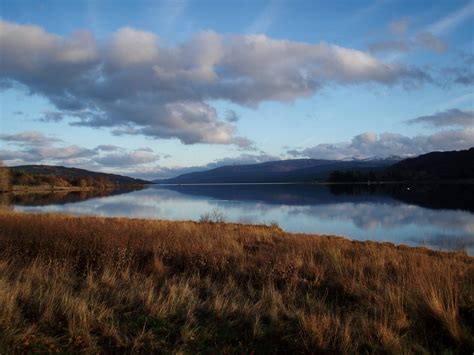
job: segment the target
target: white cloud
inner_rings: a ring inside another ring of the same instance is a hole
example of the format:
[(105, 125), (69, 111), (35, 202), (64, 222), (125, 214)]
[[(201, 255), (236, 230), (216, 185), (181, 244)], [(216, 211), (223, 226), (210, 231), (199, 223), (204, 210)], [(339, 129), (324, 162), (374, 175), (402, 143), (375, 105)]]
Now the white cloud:
[(61, 140), (57, 138), (52, 137), (48, 137), (41, 133), (36, 131), (27, 131), (14, 134), (0, 134), (0, 140), (7, 142), (18, 144), (27, 144), (31, 145), (44, 144), (48, 144), (52, 142), (60, 142)]
[(154, 33), (139, 31), (129, 27), (125, 27), (117, 31), (109, 45), (107, 52), (108, 58), (108, 63), (112, 65), (116, 65), (120, 67), (132, 66), (146, 63), (150, 63), (157, 59), (158, 55), (158, 38)]
[(427, 126), (436, 127), (456, 126), (461, 127), (474, 127), (474, 110), (463, 110), (454, 108), (442, 112), (438, 112), (432, 115), (421, 116), (407, 121), (407, 123), (412, 124), (423, 124)]
[(0, 150), (0, 160), (5, 161), (8, 165), (29, 164), (42, 164), (69, 165), (91, 169), (100, 170), (104, 168), (121, 168), (129, 171), (158, 161), (160, 157), (151, 149), (147, 147), (131, 150), (126, 149), (113, 145), (99, 145), (92, 149), (83, 147), (76, 145), (64, 145), (62, 141), (53, 137), (45, 135), (39, 132), (31, 131), (33, 132), (21, 132), (16, 134), (4, 135), (0, 135), (0, 140), (16, 146), (10, 149)]
[(134, 166), (156, 162), (160, 158), (155, 154), (147, 150), (134, 150), (136, 151), (110, 154), (93, 158), (94, 161), (106, 167), (125, 167), (129, 168)]
[(210, 31), (197, 34), (185, 42), (172, 47), (162, 45), (155, 34), (126, 27), (118, 30), (111, 38), (98, 42), (90, 31), (79, 32), (70, 37), (61, 37), (47, 32), (38, 26), (22, 25), (0, 20), (0, 49), (2, 53), (0, 80), (4, 85), (17, 82), (26, 86), (30, 92), (45, 96), (55, 107), (55, 111), (44, 116), (43, 120), (55, 121), (67, 116), (74, 124), (96, 127), (109, 127), (114, 133), (129, 134), (141, 134), (156, 138), (176, 138), (187, 144), (201, 143), (228, 144), (251, 147), (249, 140), (240, 136), (232, 121), (218, 115), (209, 102), (213, 100), (229, 101), (240, 105), (255, 106), (267, 101), (292, 101), (315, 94), (320, 88), (330, 84), (352, 85), (372, 82), (385, 85), (421, 83), (430, 79), (423, 70), (400, 64), (386, 63), (366, 52), (322, 42), (317, 44), (272, 39), (264, 35), (223, 35)]
[(319, 144), (315, 146), (301, 150), (293, 150), (288, 152), (290, 155), (324, 159), (364, 158), (373, 157), (387, 157), (392, 155), (407, 156), (419, 155), (433, 151), (441, 151), (467, 149), (474, 146), (474, 127), (468, 127), (466, 128), (440, 131), (430, 135), (422, 135), (411, 137), (393, 133), (384, 133), (378, 134), (371, 132), (367, 132), (354, 136), (350, 142), (330, 143)]
[(91, 62), (97, 59), (98, 51), (98, 46), (92, 33), (88, 31), (81, 31), (73, 34), (73, 35), (70, 39), (62, 40), (59, 45), (59, 49), (57, 57), (60, 62), (71, 63), (80, 63)]

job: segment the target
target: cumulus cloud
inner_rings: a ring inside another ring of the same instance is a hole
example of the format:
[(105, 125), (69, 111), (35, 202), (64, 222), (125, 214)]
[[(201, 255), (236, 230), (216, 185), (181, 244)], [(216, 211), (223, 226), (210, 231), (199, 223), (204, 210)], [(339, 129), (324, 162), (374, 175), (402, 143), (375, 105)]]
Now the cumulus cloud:
[(146, 63), (152, 63), (158, 56), (157, 36), (154, 34), (149, 32), (139, 31), (129, 27), (125, 27), (116, 32), (108, 46), (106, 54), (108, 57), (108, 64), (113, 67), (131, 67), (140, 65)]
[(64, 115), (62, 112), (50, 111), (46, 111), (48, 112), (44, 112), (42, 116), (39, 119), (39, 121), (46, 122), (58, 122), (64, 119)]
[(0, 140), (14, 147), (0, 150), (0, 160), (5, 161), (8, 165), (29, 164), (36, 164), (40, 163), (47, 164), (72, 165), (85, 168), (100, 170), (104, 168), (120, 168), (129, 171), (158, 161), (160, 157), (151, 149), (146, 147), (133, 150), (126, 149), (113, 145), (99, 145), (92, 149), (75, 145), (66, 145), (60, 140), (35, 131), (5, 135), (0, 135)]
[(115, 151), (121, 151), (124, 149), (115, 145), (107, 144), (104, 145), (99, 145), (94, 149), (97, 151), (108, 151), (106, 152)]
[(156, 34), (127, 27), (120, 29), (107, 39), (99, 42), (90, 31), (78, 32), (69, 37), (63, 37), (47, 32), (39, 26), (19, 24), (0, 20), (0, 48), (2, 55), (0, 78), (3, 87), (17, 83), (23, 84), (30, 92), (47, 97), (56, 109), (44, 115), (43, 120), (56, 121), (66, 116), (73, 124), (95, 127), (108, 127), (116, 134), (140, 134), (156, 138), (176, 138), (185, 143), (237, 144), (242, 147), (251, 147), (252, 143), (239, 135), (235, 126), (235, 116), (220, 117), (209, 101), (222, 100), (253, 107), (265, 101), (290, 101), (312, 95), (328, 84), (352, 85), (371, 82), (383, 85), (415, 85), (431, 79), (423, 70), (405, 65), (384, 62), (366, 52), (322, 42), (316, 44), (273, 39), (264, 35), (224, 35), (209, 31), (200, 33), (173, 47), (163, 45)]
[(448, 110), (436, 113), (432, 115), (421, 116), (407, 121), (407, 123), (412, 124), (422, 124), (426, 126), (437, 127), (455, 126), (464, 127), (474, 127), (474, 110), (463, 110), (454, 108)]
[(329, 159), (360, 158), (359, 159), (371, 157), (387, 157), (392, 155), (409, 156), (418, 155), (433, 151), (439, 151), (467, 149), (474, 146), (474, 127), (465, 127), (467, 128), (440, 131), (430, 135), (421, 135), (413, 137), (392, 133), (384, 133), (378, 134), (370, 132), (366, 132), (353, 137), (350, 142), (343, 142), (331, 144), (319, 144), (315, 146), (301, 150), (292, 150), (287, 153), (291, 155), (314, 158)]
[(94, 157), (94, 161), (104, 166), (109, 167), (127, 167), (155, 162), (159, 159), (157, 155), (147, 150), (140, 149), (130, 152), (125, 152), (110, 154), (103, 156)]
[(238, 114), (233, 110), (227, 110), (225, 114), (225, 119), (229, 122), (237, 122), (240, 118)]

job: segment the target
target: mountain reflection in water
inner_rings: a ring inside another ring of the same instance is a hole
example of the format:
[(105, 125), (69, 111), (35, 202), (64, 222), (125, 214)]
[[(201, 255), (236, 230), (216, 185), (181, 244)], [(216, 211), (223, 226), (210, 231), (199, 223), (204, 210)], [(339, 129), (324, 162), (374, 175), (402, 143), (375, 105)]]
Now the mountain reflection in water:
[(199, 220), (200, 216), (215, 209), (221, 210), (227, 221), (247, 223), (265, 223), (276, 222), (286, 231), (343, 235), (353, 239), (385, 241), (415, 245), (422, 245), (443, 249), (463, 249), (472, 254), (474, 247), (474, 184), (438, 184), (334, 185), (323, 185), (284, 184), (280, 185), (155, 185), (139, 191), (104, 191), (101, 195), (74, 193), (46, 196), (19, 195), (10, 200), (16, 210), (35, 212), (55, 211), (76, 214), (154, 218), (178, 220)]

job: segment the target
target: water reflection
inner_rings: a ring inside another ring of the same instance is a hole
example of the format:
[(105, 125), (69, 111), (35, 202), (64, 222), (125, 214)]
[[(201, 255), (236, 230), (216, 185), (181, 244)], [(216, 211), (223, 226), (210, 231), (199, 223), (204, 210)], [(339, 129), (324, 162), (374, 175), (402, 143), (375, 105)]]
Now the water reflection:
[(57, 205), (61, 205), (83, 201), (94, 198), (98, 198), (112, 196), (127, 193), (134, 191), (141, 190), (143, 186), (139, 186), (132, 188), (110, 189), (82, 191), (60, 190), (41, 191), (37, 192), (33, 191), (29, 192), (0, 193), (0, 205), (4, 208), (9, 208), (13, 206), (36, 206)]
[(373, 184), (369, 185), (365, 184), (347, 185), (348, 184), (333, 185), (329, 185), (332, 193), (336, 195), (343, 194), (359, 195), (374, 194), (383, 194), (406, 203), (414, 204), (423, 207), (438, 209), (459, 209), (474, 212), (474, 184), (450, 184), (446, 183), (418, 184), (407, 184)]
[(32, 197), (22, 201), (18, 196), (13, 202), (17, 210), (37, 212), (50, 211), (59, 211), (68, 213), (182, 220), (198, 220), (200, 216), (216, 208), (223, 212), (228, 221), (251, 223), (269, 223), (274, 220), (287, 231), (344, 235), (351, 238), (430, 246), (442, 249), (465, 249), (471, 254), (474, 250), (474, 185), (393, 185), (387, 186), (295, 185), (183, 185), (179, 186), (156, 186), (128, 193), (116, 192), (105, 197), (97, 196), (69, 195), (62, 199), (58, 196), (36, 200)]

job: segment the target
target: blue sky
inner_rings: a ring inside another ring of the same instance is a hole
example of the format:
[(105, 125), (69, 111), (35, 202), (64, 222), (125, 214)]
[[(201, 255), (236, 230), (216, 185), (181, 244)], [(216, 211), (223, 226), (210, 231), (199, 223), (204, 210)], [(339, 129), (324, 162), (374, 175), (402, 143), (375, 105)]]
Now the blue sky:
[(0, 158), (10, 165), (37, 163), (65, 165), (151, 178), (169, 176), (195, 168), (290, 158), (358, 158), (393, 155), (415, 155), (434, 150), (464, 149), (474, 145), (473, 85), (474, 81), (474, 1), (311, 1), (293, 0), (239, 1), (5, 1), (1, 3), (0, 51)]

